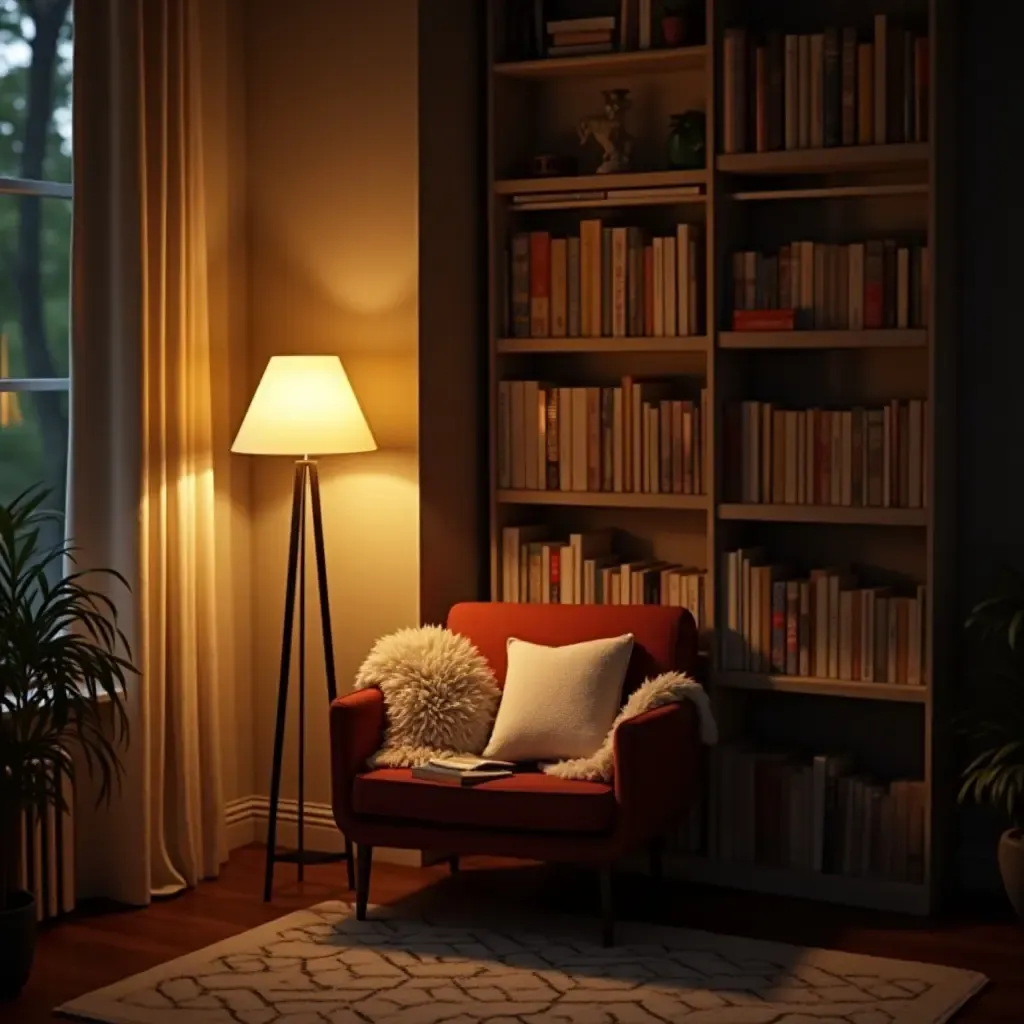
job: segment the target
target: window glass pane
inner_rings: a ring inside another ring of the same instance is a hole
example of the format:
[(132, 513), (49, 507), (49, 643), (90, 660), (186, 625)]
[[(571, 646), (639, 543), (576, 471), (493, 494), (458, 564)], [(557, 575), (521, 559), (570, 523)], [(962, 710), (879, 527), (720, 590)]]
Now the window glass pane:
[[(69, 368), (71, 200), (0, 194), (0, 377), (67, 377)], [(2, 254), (10, 254), (10, 264), (4, 268)]]
[(71, 180), (71, 100), (72, 32), (71, 0), (0, 0), (0, 176), (67, 182)]
[(0, 392), (0, 502), (6, 503), (31, 486), (42, 484), (51, 491), (46, 506), (63, 511), (65, 500), (68, 428), (68, 396), (66, 392)]

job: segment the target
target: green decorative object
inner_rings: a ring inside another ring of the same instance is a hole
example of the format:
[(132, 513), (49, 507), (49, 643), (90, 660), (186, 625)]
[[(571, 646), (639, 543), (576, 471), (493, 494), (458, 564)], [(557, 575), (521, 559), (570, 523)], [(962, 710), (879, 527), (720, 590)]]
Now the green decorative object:
[(976, 605), (966, 625), (980, 640), (976, 669), (970, 690), (973, 700), (962, 725), (974, 758), (963, 771), (959, 800), (991, 805), (1010, 826), (1001, 837), (997, 857), (1007, 894), (1020, 917), (1024, 921), (1024, 575), (1009, 571), (1006, 582), (995, 595)]
[(705, 113), (694, 110), (678, 114), (671, 115), (668, 143), (668, 167), (675, 170), (704, 169), (706, 160), (705, 147)]

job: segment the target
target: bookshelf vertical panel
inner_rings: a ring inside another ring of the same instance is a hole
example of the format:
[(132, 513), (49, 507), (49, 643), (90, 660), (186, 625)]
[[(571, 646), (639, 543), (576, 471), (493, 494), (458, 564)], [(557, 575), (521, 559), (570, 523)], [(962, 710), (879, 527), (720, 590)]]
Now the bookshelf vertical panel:
[[(705, 62), (706, 122), (705, 148), (707, 175), (705, 242), (705, 327), (709, 342), (705, 373), (705, 385), (708, 391), (709, 422), (705, 434), (704, 463), (706, 467), (705, 485), (709, 503), (709, 513), (706, 524), (706, 543), (707, 547), (706, 606), (708, 610), (708, 627), (714, 631), (717, 627), (718, 590), (717, 579), (719, 559), (717, 553), (717, 508), (719, 497), (717, 462), (719, 448), (720, 424), (717, 382), (718, 284), (718, 177), (714, 169), (714, 155), (717, 150), (717, 113), (718, 108), (717, 69), (718, 14), (716, 0), (705, 0), (705, 29), (707, 57)], [(712, 671), (717, 665), (717, 644), (712, 640), (707, 647)]]
[(958, 147), (957, 134), (957, 7), (945, 0), (929, 0), (929, 24), (932, 43), (929, 123), (931, 146), (929, 173), (929, 244), (932, 256), (932, 281), (929, 316), (929, 367), (930, 423), (928, 455), (930, 494), (928, 525), (928, 590), (931, 600), (931, 647), (929, 651), (930, 700), (926, 725), (926, 766), (930, 803), (925, 832), (929, 851), (927, 879), (932, 907), (950, 886), (944, 884), (948, 874), (948, 852), (952, 847), (952, 795), (956, 789), (948, 734), (954, 686), (959, 675), (956, 640), (962, 628), (956, 602), (956, 484), (957, 362), (958, 284), (955, 222), (951, 213), (956, 207)]
[(486, 22), (486, 151), (485, 158), (486, 176), (488, 283), (487, 344), (487, 413), (488, 435), (487, 498), (490, 544), (490, 568), (489, 579), (491, 600), (499, 600), (501, 593), (500, 527), (498, 520), (497, 493), (498, 454), (497, 449), (498, 372), (497, 341), (501, 328), (499, 323), (500, 297), (501, 248), (504, 244), (499, 222), (499, 204), (493, 187), (496, 179), (495, 150), (495, 113), (496, 107), (494, 65), (500, 58), (498, 29), (503, 11), (503, 2), (488, 2)]

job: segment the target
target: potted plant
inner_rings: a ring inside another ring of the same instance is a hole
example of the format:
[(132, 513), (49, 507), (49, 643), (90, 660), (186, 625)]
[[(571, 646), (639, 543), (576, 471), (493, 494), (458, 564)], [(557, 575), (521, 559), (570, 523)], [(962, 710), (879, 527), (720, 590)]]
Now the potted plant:
[(677, 47), (683, 45), (686, 35), (686, 0), (664, 0), (662, 7), (661, 27), (663, 40), (667, 47)]
[[(51, 543), (59, 514), (45, 511), (46, 491), (36, 486), (0, 508), (0, 950), (0, 999), (15, 998), (28, 978), (34, 953), (36, 910), (33, 896), (20, 888), (21, 824), (48, 807), (66, 811), (66, 781), (74, 791), (79, 765), (97, 781), (99, 800), (108, 800), (123, 772), (117, 749), (128, 741), (128, 722), (125, 703), (127, 677), (135, 671), (126, 639), (118, 626), (116, 608), (105, 594), (90, 587), (95, 575), (73, 569), (73, 547), (67, 542)], [(124, 579), (113, 570), (101, 570), (126, 586)]]
[(998, 849), (998, 862), (1006, 892), (1018, 915), (1024, 920), (1024, 578), (1013, 572), (1001, 593), (979, 603), (973, 610), (967, 622), (968, 630), (975, 631), (982, 642), (983, 665), (978, 700), (964, 720), (965, 732), (974, 746), (975, 757), (963, 772), (963, 784), (958, 797), (961, 802), (969, 800), (990, 804), (1002, 813), (1010, 826), (1001, 836)]

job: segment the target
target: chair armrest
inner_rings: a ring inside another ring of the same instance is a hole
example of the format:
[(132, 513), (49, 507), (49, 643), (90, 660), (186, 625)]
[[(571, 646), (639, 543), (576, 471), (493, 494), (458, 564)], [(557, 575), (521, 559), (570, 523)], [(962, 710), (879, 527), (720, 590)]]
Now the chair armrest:
[(617, 728), (614, 735), (615, 795), (619, 810), (619, 830), (626, 847), (634, 848), (662, 835), (673, 825), (678, 823), (689, 806), (696, 788), (700, 759), (700, 744), (697, 710), (689, 701), (660, 707), (623, 722)]
[(378, 689), (371, 688), (353, 692), (337, 699), (331, 704), (329, 716), (332, 778), (332, 799), (336, 821), (342, 829), (352, 813), (352, 783), (356, 775), (365, 770), (367, 759), (379, 749), (383, 742), (386, 720), (383, 696)]

